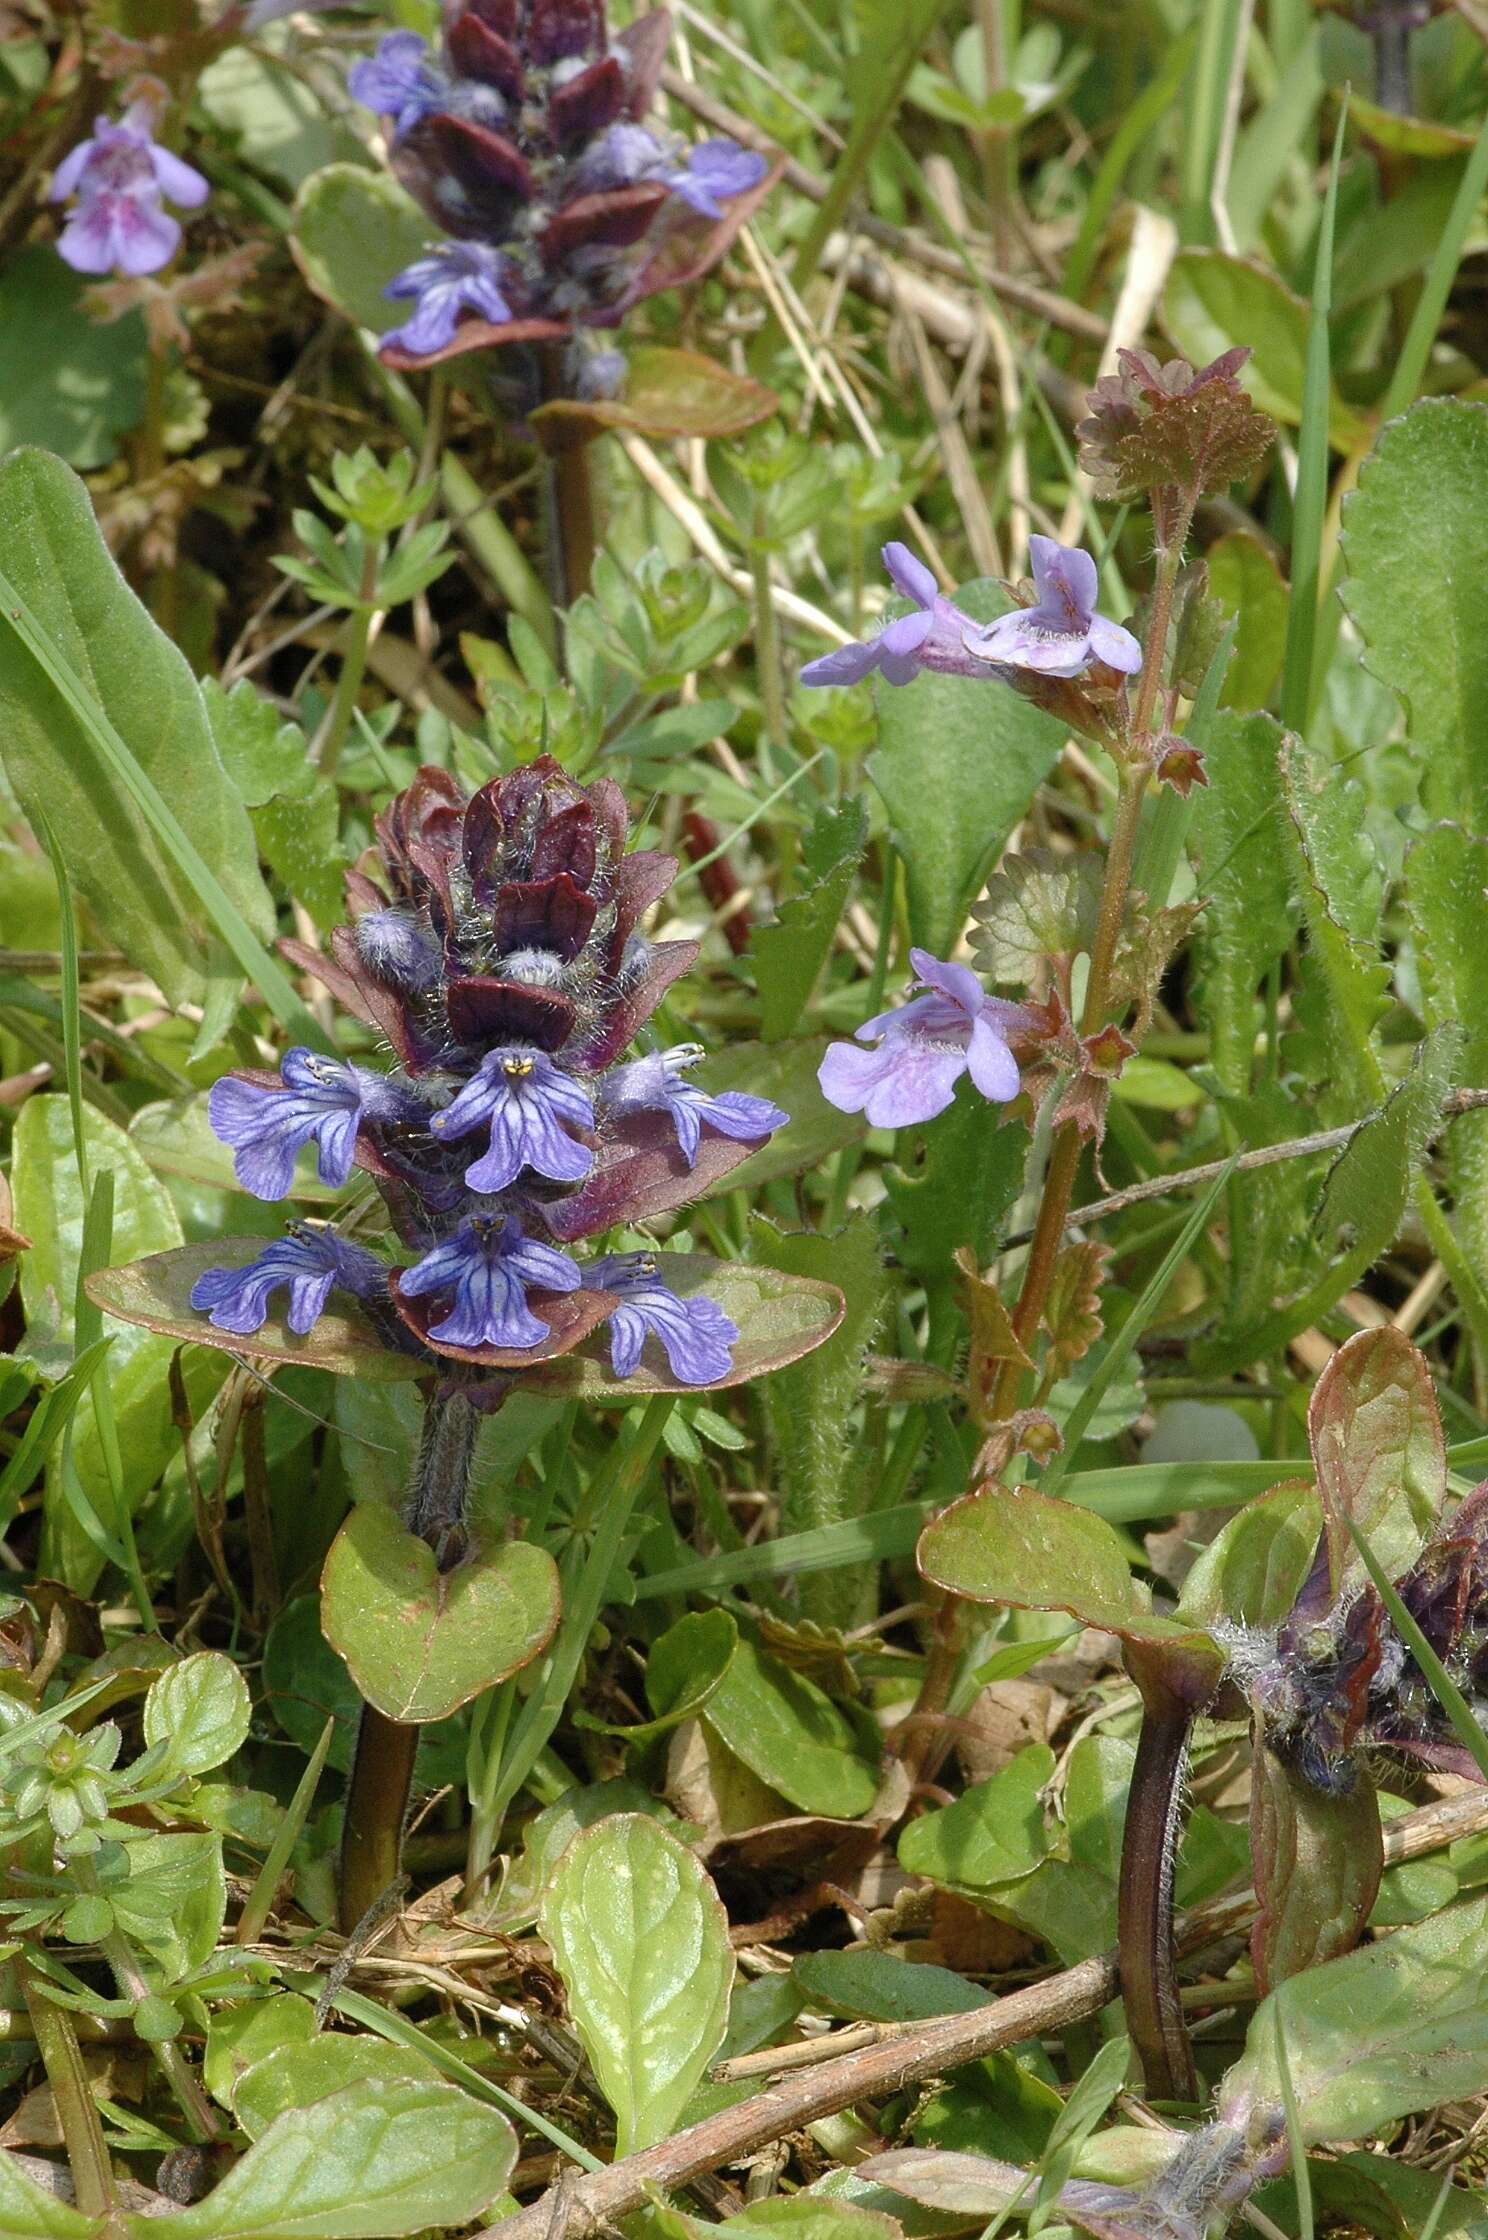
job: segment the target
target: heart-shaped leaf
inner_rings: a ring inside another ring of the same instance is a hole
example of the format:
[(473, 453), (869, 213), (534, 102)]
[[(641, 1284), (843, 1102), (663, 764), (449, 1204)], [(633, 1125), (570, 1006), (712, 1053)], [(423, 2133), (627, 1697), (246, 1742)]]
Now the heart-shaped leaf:
[(531, 1663), (553, 1636), (561, 1610), (557, 1567), (546, 1551), (528, 1542), (509, 1542), (476, 1548), (452, 1569), (441, 1574), (428, 1544), (404, 1530), (391, 1510), (367, 1501), (352, 1509), (332, 1545), (322, 1573), (322, 1625), (326, 1638), (345, 1661), (366, 1700), (389, 1719), (422, 1725), (448, 1716), (489, 1686)]
[(618, 2122), (617, 2156), (667, 2138), (723, 2038), (735, 1968), (726, 1914), (710, 1879), (693, 1852), (645, 1814), (621, 1814), (601, 1820), (577, 1836), (562, 1856), (544, 1903), (541, 1923), (567, 1990), (572, 2021)]
[(622, 393), (612, 400), (556, 400), (529, 414), (529, 423), (544, 449), (552, 453), (583, 446), (608, 430), (619, 429), (655, 438), (719, 438), (739, 435), (776, 413), (780, 401), (772, 389), (697, 352), (651, 345), (630, 352)]
[(180, 1339), (267, 1362), (284, 1362), (368, 1379), (401, 1380), (429, 1374), (428, 1363), (390, 1351), (355, 1305), (339, 1293), (306, 1336), (291, 1333), (281, 1314), (273, 1312), (260, 1330), (247, 1339), (217, 1329), (189, 1303), (192, 1286), (209, 1268), (241, 1268), (265, 1250), (263, 1237), (201, 1242), (96, 1273), (87, 1282), (88, 1295), (112, 1316)]

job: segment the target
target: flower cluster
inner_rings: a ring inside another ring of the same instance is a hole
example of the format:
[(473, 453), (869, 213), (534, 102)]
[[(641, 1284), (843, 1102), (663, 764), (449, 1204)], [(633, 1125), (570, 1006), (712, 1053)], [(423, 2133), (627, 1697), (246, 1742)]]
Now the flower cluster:
[(1095, 563), (1089, 554), (1036, 534), (1030, 538), (1031, 598), (988, 625), (980, 624), (940, 593), (930, 569), (898, 542), (883, 547), (883, 559), (895, 589), (915, 603), (915, 611), (889, 622), (875, 638), (843, 647), (804, 666), (799, 681), (809, 686), (850, 685), (877, 671), (891, 686), (908, 684), (922, 671), (1016, 682), (1020, 671), (1051, 679), (1072, 679), (1104, 669), (1117, 680), (1141, 669), (1141, 646), (1129, 631), (1097, 614), (1098, 577)]
[(692, 277), (714, 262), (768, 180), (766, 160), (724, 139), (690, 147), (646, 121), (663, 59), (668, 25), (664, 10), (651, 11), (612, 40), (601, 0), (468, 0), (448, 13), (438, 56), (413, 31), (394, 32), (350, 72), (349, 91), (384, 120), (398, 176), (447, 236), (391, 283), (388, 294), (415, 306), (406, 322), (383, 337), (392, 362), (419, 361), (503, 342), (562, 341), (583, 327), (612, 328), (638, 299)]
[(76, 198), (58, 242), (59, 253), (74, 270), (92, 276), (113, 272), (126, 277), (139, 277), (159, 271), (175, 253), (181, 238), (181, 224), (163, 207), (166, 200), (185, 210), (198, 209), (208, 197), (209, 182), (194, 168), (158, 144), (153, 136), (154, 110), (148, 101), (135, 101), (117, 124), (98, 117), (92, 136), (75, 146), (56, 169), (49, 196), (57, 204)]
[(238, 1181), (262, 1199), (289, 1195), (298, 1154), (312, 1145), (321, 1181), (339, 1187), (357, 1165), (373, 1178), (411, 1262), (398, 1268), (329, 1231), (298, 1223), (246, 1266), (213, 1269), (197, 1281), (191, 1301), (217, 1328), (246, 1339), (264, 1325), (274, 1292), (287, 1291), (289, 1329), (308, 1333), (336, 1288), (358, 1299), (393, 1345), (506, 1371), (568, 1351), (607, 1321), (614, 1374), (631, 1375), (654, 1336), (677, 1382), (705, 1385), (726, 1376), (737, 1330), (714, 1302), (668, 1285), (665, 1255), (614, 1253), (584, 1266), (564, 1248), (623, 1222), (642, 1221), (686, 1202), (746, 1156), (789, 1116), (767, 1100), (735, 1091), (712, 1096), (687, 1077), (702, 1050), (691, 1044), (620, 1061), (670, 985), (696, 958), (695, 942), (652, 943), (639, 922), (676, 876), (672, 857), (626, 850), (627, 809), (611, 780), (581, 788), (547, 756), (466, 796), (445, 771), (426, 767), (378, 820), (380, 882), (359, 867), (347, 876), (353, 923), (332, 935), (333, 958), (293, 952), (390, 1046), (399, 1066), (391, 1075), (294, 1048), (279, 1071), (224, 1076), (208, 1100), (212, 1128), (234, 1151)]

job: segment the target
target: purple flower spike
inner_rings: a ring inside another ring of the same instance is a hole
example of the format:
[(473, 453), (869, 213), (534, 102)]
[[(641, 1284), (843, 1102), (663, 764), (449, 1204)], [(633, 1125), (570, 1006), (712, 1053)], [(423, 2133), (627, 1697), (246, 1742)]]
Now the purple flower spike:
[(1063, 547), (1045, 536), (1030, 537), (1030, 555), (1037, 597), (1035, 605), (1012, 611), (984, 628), (973, 624), (964, 644), (977, 659), (1060, 678), (1078, 677), (1097, 660), (1124, 674), (1133, 674), (1143, 665), (1140, 643), (1130, 632), (1095, 613), (1099, 577), (1094, 559), (1081, 549)]
[(331, 1290), (337, 1286), (365, 1301), (386, 1291), (387, 1270), (377, 1256), (326, 1231), (295, 1223), (285, 1237), (270, 1244), (252, 1263), (240, 1269), (215, 1268), (200, 1276), (189, 1294), (192, 1306), (206, 1313), (214, 1327), (237, 1336), (253, 1336), (268, 1318), (270, 1296), (283, 1286), (289, 1289), (288, 1327), (297, 1335), (306, 1335), (324, 1310)]
[(835, 1042), (822, 1060), (818, 1077), (825, 1098), (840, 1111), (864, 1113), (872, 1127), (898, 1128), (932, 1119), (951, 1105), (959, 1078), (968, 1071), (978, 1092), (992, 1104), (1007, 1104), (1020, 1092), (1019, 1068), (1008, 1046), (1008, 1034), (1033, 1019), (1026, 1007), (987, 996), (975, 974), (967, 967), (943, 962), (917, 947), (910, 952), (919, 985), (927, 990), (899, 1009), (871, 1018), (856, 1030), (857, 1042), (878, 1044), (871, 1051)]
[(888, 685), (907, 685), (924, 669), (951, 674), (986, 677), (986, 663), (967, 651), (967, 633), (975, 634), (980, 626), (940, 593), (931, 570), (897, 541), (883, 547), (882, 558), (897, 591), (916, 602), (916, 611), (890, 621), (874, 639), (848, 644), (807, 664), (800, 672), (800, 683), (810, 686), (848, 686), (859, 682), (877, 670)]
[(732, 1347), (740, 1335), (738, 1328), (714, 1301), (703, 1296), (681, 1297), (664, 1282), (657, 1257), (646, 1252), (605, 1256), (587, 1273), (589, 1285), (616, 1294), (621, 1302), (610, 1319), (612, 1370), (617, 1378), (628, 1378), (638, 1367), (648, 1333), (659, 1340), (673, 1376), (680, 1382), (700, 1386), (720, 1383), (732, 1370)]
[(689, 149), (686, 165), (669, 168), (659, 174), (662, 182), (693, 211), (708, 219), (719, 220), (725, 215), (722, 204), (756, 188), (765, 176), (769, 167), (763, 157), (725, 138), (706, 141)]
[(392, 121), (395, 140), (440, 106), (449, 88), (446, 79), (429, 63), (426, 42), (414, 31), (398, 31), (383, 37), (375, 54), (356, 62), (348, 76), (348, 91), (359, 104)]
[(664, 1053), (654, 1052), (618, 1069), (603, 1082), (600, 1089), (607, 1109), (617, 1114), (647, 1110), (665, 1112), (671, 1117), (679, 1145), (689, 1168), (695, 1163), (704, 1125), (735, 1141), (762, 1140), (789, 1122), (790, 1116), (771, 1101), (742, 1092), (728, 1091), (715, 1096), (688, 1082), (683, 1075), (705, 1055), (700, 1045), (682, 1045)]
[(577, 1291), (582, 1281), (579, 1267), (566, 1255), (524, 1236), (516, 1220), (477, 1215), (462, 1223), (454, 1235), (437, 1245), (399, 1279), (402, 1295), (449, 1294), (452, 1308), (441, 1322), (429, 1325), (430, 1339), (459, 1347), (532, 1348), (549, 1337), (549, 1328), (527, 1306), (527, 1287), (553, 1293)]
[(283, 1091), (225, 1076), (213, 1085), (208, 1104), (210, 1123), (219, 1140), (234, 1148), (234, 1171), (241, 1186), (265, 1201), (280, 1199), (292, 1192), (297, 1154), (312, 1140), (317, 1144), (319, 1177), (326, 1185), (341, 1188), (350, 1176), (361, 1118), (408, 1119), (422, 1116), (423, 1107), (383, 1077), (297, 1047), (285, 1053), (281, 1066)]
[(449, 1106), (431, 1118), (431, 1132), (442, 1141), (458, 1140), (483, 1126), (489, 1126), (489, 1149), (464, 1172), (469, 1189), (495, 1193), (509, 1186), (527, 1167), (550, 1181), (575, 1182), (589, 1174), (594, 1154), (566, 1131), (572, 1127), (591, 1130), (595, 1119), (590, 1095), (538, 1048), (511, 1044), (488, 1052), (474, 1075)]
[(414, 355), (429, 355), (445, 348), (454, 338), (462, 311), (470, 310), (491, 324), (504, 324), (513, 316), (500, 287), (505, 261), (499, 252), (478, 243), (461, 241), (440, 244), (398, 274), (383, 291), (390, 300), (412, 300), (416, 306), (408, 321), (380, 337), (382, 346), (396, 346)]
[(178, 247), (182, 228), (162, 207), (163, 197), (183, 209), (195, 209), (207, 200), (210, 185), (201, 173), (155, 142), (150, 127), (153, 113), (147, 103), (134, 103), (119, 123), (97, 118), (93, 135), (72, 149), (55, 171), (49, 198), (56, 203), (77, 195), (78, 203), (59, 238), (58, 251), (75, 270), (91, 276), (113, 271), (136, 278), (163, 268)]

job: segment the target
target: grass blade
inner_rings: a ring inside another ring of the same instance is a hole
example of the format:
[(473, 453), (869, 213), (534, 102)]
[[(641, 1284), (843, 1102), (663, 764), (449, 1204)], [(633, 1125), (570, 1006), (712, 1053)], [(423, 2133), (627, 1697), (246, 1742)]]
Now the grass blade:
[(1300, 732), (1306, 725), (1310, 704), (1317, 629), (1322, 544), (1328, 494), (1331, 363), (1329, 324), (1332, 295), (1332, 269), (1339, 174), (1347, 109), (1346, 100), (1339, 115), (1318, 238), (1307, 346), (1293, 521), (1290, 597), (1281, 698), (1281, 717), (1286, 728)]

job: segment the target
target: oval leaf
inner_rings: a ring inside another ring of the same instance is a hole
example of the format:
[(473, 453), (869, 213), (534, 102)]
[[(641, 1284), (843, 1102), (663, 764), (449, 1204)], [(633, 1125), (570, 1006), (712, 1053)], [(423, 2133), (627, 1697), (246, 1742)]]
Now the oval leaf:
[(630, 352), (622, 394), (614, 399), (554, 401), (529, 414), (529, 423), (545, 450), (557, 452), (583, 445), (612, 428), (657, 438), (719, 438), (738, 435), (772, 416), (780, 408), (777, 394), (763, 384), (733, 371), (699, 352), (651, 345)]
[(704, 1721), (752, 1772), (801, 1811), (843, 1821), (856, 1818), (870, 1810), (878, 1791), (878, 1766), (863, 1755), (859, 1736), (840, 1708), (811, 1680), (760, 1650), (746, 1635), (741, 1635), (729, 1664), (703, 1710)]
[(1383, 1862), (1381, 1821), (1374, 1788), (1363, 1778), (1350, 1795), (1325, 1795), (1290, 1770), (1262, 1745), (1255, 1750), (1251, 1802), (1251, 1844), (1260, 1909), (1250, 1938), (1254, 1968), (1263, 1990), (1352, 1949), (1358, 1942), (1378, 1892)]
[(392, 1510), (368, 1501), (353, 1509), (338, 1532), (322, 1572), (322, 1626), (326, 1638), (345, 1661), (366, 1699), (387, 1718), (417, 1725), (445, 1718), (491, 1685), (527, 1665), (550, 1641), (561, 1611), (557, 1568), (546, 1550), (522, 1541), (475, 1549), (451, 1570), (440, 1574), (428, 1544), (403, 1529)]
[(431, 226), (417, 205), (389, 174), (345, 161), (328, 165), (305, 181), (296, 199), (290, 248), (311, 291), (356, 324), (379, 332), (398, 324), (399, 312), (385, 297), (386, 284), (427, 250)]
[(88, 1295), (112, 1316), (180, 1339), (258, 1361), (290, 1363), (364, 1378), (399, 1381), (429, 1374), (429, 1363), (389, 1351), (356, 1306), (339, 1293), (306, 1336), (295, 1335), (277, 1312), (248, 1340), (214, 1328), (205, 1315), (190, 1306), (190, 1292), (197, 1279), (211, 1268), (240, 1268), (264, 1251), (263, 1237), (198, 1243), (97, 1273), (87, 1284)]
[(228, 1657), (218, 1652), (204, 1652), (190, 1656), (161, 1674), (148, 1689), (142, 1714), (146, 1743), (166, 1745), (168, 1770), (175, 1775), (197, 1775), (221, 1765), (235, 1753), (247, 1736), (251, 1715), (249, 1692), (240, 1672)]
[(1425, 1359), (1400, 1331), (1390, 1326), (1358, 1333), (1333, 1354), (1319, 1378), (1308, 1411), (1309, 1436), (1325, 1518), (1330, 1578), (1335, 1596), (1364, 1581), (1365, 1571), (1344, 1519), (1351, 1517), (1392, 1579), (1407, 1568), (1440, 1512), (1446, 1489), (1445, 1444), (1433, 1385)]
[(150, 2240), (398, 2240), (426, 2229), (463, 2226), (478, 2216), (505, 2187), (516, 2159), (516, 2137), (505, 2118), (455, 2086), (435, 2081), (396, 2082), (367, 2077), (309, 2106), (279, 2116), (206, 2198), (183, 2212), (148, 2220)]
[(711, 1881), (694, 1855), (655, 1821), (641, 1813), (607, 1817), (577, 1836), (560, 1861), (542, 1910), (542, 1925), (567, 1991), (572, 2022), (617, 2119), (617, 2157), (668, 2137), (723, 2039), (735, 1968), (725, 1912)]

